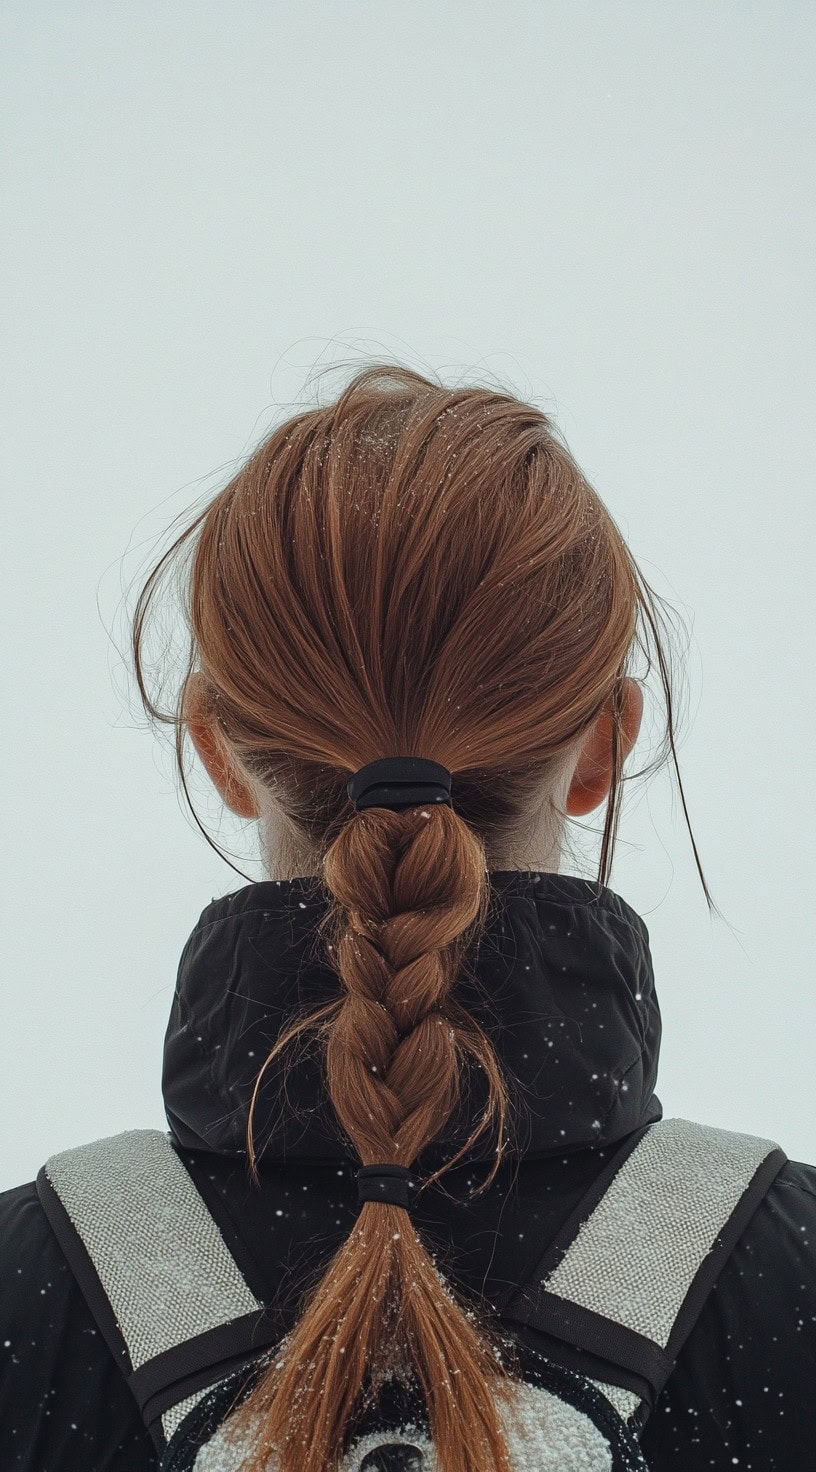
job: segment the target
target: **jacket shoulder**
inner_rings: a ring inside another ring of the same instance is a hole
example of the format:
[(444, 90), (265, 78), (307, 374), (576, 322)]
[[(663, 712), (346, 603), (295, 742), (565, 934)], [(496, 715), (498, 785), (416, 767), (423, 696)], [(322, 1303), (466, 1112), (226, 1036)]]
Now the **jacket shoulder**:
[(814, 1211), (816, 1211), (816, 1165), (788, 1160), (776, 1179), (775, 1185), (789, 1186), (799, 1190), (812, 1198)]
[(78, 1465), (93, 1466), (96, 1472), (155, 1472), (157, 1455), (126, 1381), (100, 1333), (41, 1205), (35, 1180), (0, 1193), (0, 1275), (4, 1286), (0, 1311), (0, 1465), (21, 1472), (74, 1472)]
[(816, 1381), (816, 1166), (789, 1159), (780, 1169), (724, 1265), (641, 1434), (641, 1446), (649, 1466), (657, 1472), (699, 1472), (724, 1464), (757, 1465), (768, 1455), (776, 1459), (767, 1466), (796, 1467), (809, 1465), (816, 1439), (816, 1399), (811, 1390)]

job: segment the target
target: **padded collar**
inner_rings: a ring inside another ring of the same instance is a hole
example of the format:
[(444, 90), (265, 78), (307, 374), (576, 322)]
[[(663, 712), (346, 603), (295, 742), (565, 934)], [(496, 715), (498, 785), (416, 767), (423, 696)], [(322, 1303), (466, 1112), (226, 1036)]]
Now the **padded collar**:
[[(511, 1093), (508, 1151), (528, 1160), (610, 1143), (663, 1116), (654, 1092), (662, 1027), (646, 927), (640, 916), (615, 892), (595, 881), (548, 872), (490, 871), (491, 907), (485, 931), (465, 960), (477, 982), (461, 975), (455, 993), (491, 1036)], [(285, 1024), (343, 993), (338, 977), (324, 962), (315, 928), (329, 901), (317, 878), (256, 882), (215, 900), (203, 910), (182, 952), (164, 1050), (162, 1088), (170, 1132), (181, 1146), (230, 1156), (245, 1155), (247, 1114), (257, 1074)], [(357, 1155), (335, 1116), (326, 1091), (318, 1046), (311, 1034), (289, 1044), (265, 1072), (252, 1120), (258, 1164), (296, 1158), (353, 1158)], [(442, 1133), (423, 1153), (418, 1165), (433, 1170), (465, 1143), (488, 1096), (483, 1074), (465, 1064), (462, 1102)], [(495, 1155), (495, 1131), (487, 1130), (460, 1164), (489, 1160)]]

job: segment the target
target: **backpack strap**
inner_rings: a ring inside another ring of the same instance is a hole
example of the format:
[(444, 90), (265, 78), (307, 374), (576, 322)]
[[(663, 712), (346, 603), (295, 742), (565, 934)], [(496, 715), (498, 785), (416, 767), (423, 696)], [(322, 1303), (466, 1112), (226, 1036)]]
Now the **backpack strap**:
[(256, 1358), (263, 1349), (280, 1340), (284, 1331), (273, 1308), (265, 1309), (250, 1290), (218, 1228), (166, 1132), (150, 1129), (127, 1131), (51, 1155), (36, 1177), (40, 1202), (100, 1330), (130, 1386), (160, 1456), (179, 1423), (214, 1381)]
[[(774, 1141), (679, 1119), (661, 1119), (627, 1136), (541, 1258), (531, 1278), (494, 1306), (522, 1338), (527, 1327), (553, 1360), (587, 1375), (625, 1420), (642, 1424), (662, 1389), (721, 1269), (788, 1157)], [(207, 1389), (281, 1340), (289, 1327), (274, 1304), (265, 1306), (254, 1297), (167, 1132), (134, 1129), (50, 1156), (36, 1178), (40, 1201), (108, 1346), (129, 1383), (159, 1454)]]
[[(583, 1369), (626, 1420), (636, 1415), (641, 1429), (726, 1261), (788, 1157), (775, 1141), (678, 1118), (663, 1118), (635, 1132), (624, 1141), (541, 1258), (529, 1281), (505, 1299), (500, 1318), (537, 1330), (565, 1363), (558, 1346), (567, 1346), (568, 1367)], [(608, 1367), (613, 1380), (604, 1379)]]

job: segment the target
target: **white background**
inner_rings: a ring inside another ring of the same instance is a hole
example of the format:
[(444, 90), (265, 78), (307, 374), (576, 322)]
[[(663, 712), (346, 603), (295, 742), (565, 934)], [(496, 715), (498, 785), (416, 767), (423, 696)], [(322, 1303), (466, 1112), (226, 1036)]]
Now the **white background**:
[[(703, 867), (726, 922), (708, 915), (672, 770), (630, 787), (611, 883), (646, 919), (665, 1026), (657, 1092), (665, 1112), (776, 1138), (792, 1159), (816, 1161), (814, 955), (813, 619), (814, 471), (814, 11), (809, 3), (481, 3), (317, 3), (7, 4), (2, 9), (4, 351), (2, 601), (4, 827), (0, 1188), (31, 1180), (49, 1153), (127, 1128), (164, 1127), (160, 1058), (181, 948), (206, 903), (246, 882), (208, 847), (183, 805), (168, 744), (147, 727), (127, 661), (128, 612), (155, 557), (273, 424), (308, 400), (307, 375), (328, 361), (386, 355), (452, 377), (482, 375), (548, 408), (622, 529), (647, 578), (687, 620), (686, 689), (679, 713), (679, 763)], [(196, 758), (191, 781), (202, 821), (250, 879), (262, 878), (250, 825), (226, 817)], [(652, 700), (635, 764), (645, 765), (659, 740), (661, 710)], [(583, 873), (597, 873), (599, 822)]]

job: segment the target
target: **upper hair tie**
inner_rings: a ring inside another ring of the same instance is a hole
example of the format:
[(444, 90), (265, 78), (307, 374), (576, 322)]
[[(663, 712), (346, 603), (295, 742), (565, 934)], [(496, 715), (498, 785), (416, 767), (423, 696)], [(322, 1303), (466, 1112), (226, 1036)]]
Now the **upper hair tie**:
[(358, 1204), (372, 1200), (383, 1201), (411, 1210), (415, 1202), (415, 1193), (419, 1183), (413, 1176), (410, 1168), (394, 1163), (361, 1166), (357, 1172)]
[(398, 756), (375, 760), (360, 768), (347, 782), (348, 794), (357, 810), (373, 807), (389, 808), (396, 811), (416, 804), (451, 803), (452, 773), (442, 764), (424, 758)]

